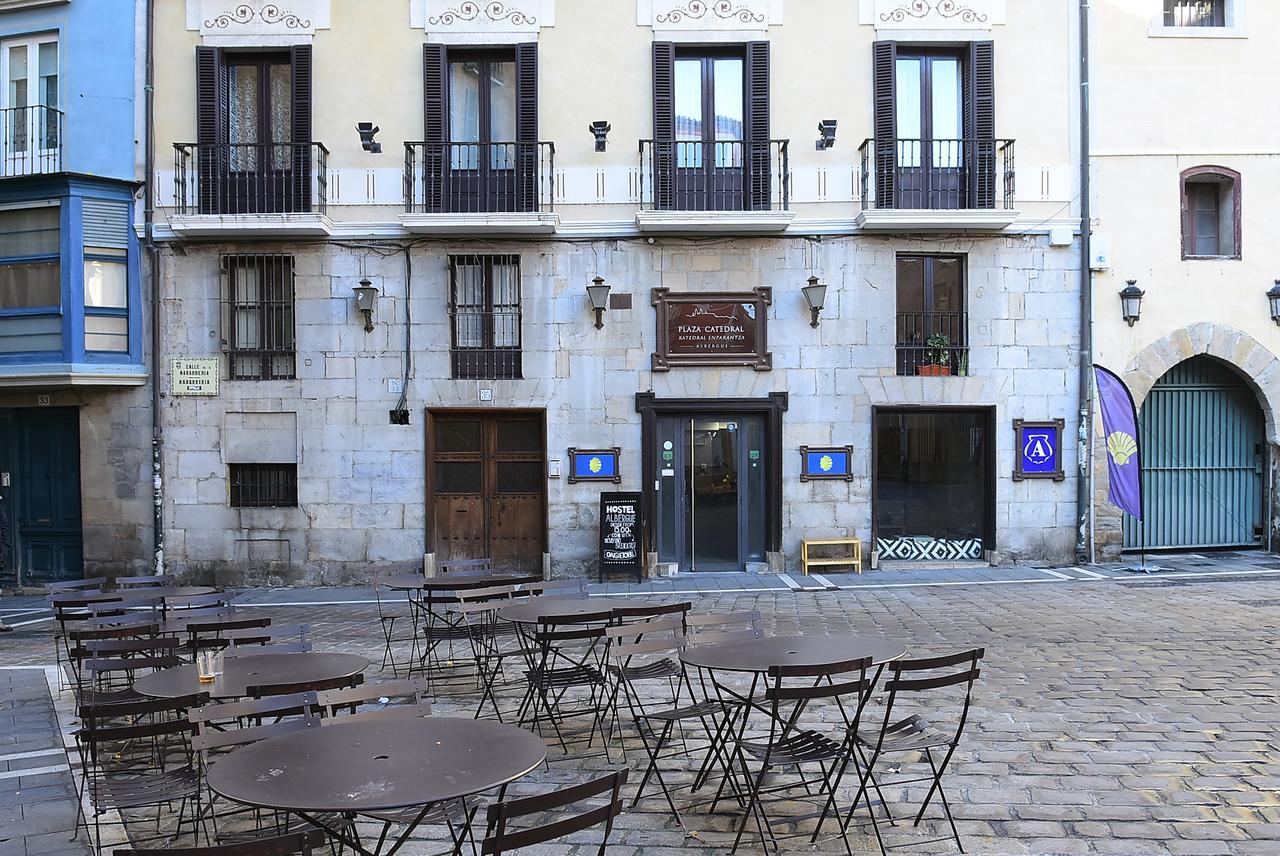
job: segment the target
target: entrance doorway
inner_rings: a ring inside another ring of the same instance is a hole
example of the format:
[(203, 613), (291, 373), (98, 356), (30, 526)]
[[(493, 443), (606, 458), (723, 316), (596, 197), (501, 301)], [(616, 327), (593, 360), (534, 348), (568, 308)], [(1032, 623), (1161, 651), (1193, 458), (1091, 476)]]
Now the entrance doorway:
[(659, 562), (678, 564), (681, 571), (744, 571), (747, 562), (765, 562), (765, 419), (758, 414), (688, 415), (665, 415), (659, 418), (657, 436), (659, 461), (657, 537)]
[(873, 500), (876, 548), (879, 560), (944, 561), (980, 560), (994, 542), (994, 411), (990, 409), (880, 409), (875, 410), (874, 455), (875, 464)]
[[(1177, 364), (1157, 381), (1142, 406), (1139, 421), (1142, 450), (1145, 532), (1146, 547), (1157, 549), (1192, 549), (1261, 545), (1263, 532), (1263, 483), (1265, 436), (1263, 416), (1255, 394), (1232, 366), (1202, 355)], [(1143, 523), (1125, 515), (1124, 548), (1139, 549), (1144, 536)]]
[(0, 497), (9, 525), (10, 552), (7, 577), (24, 586), (37, 586), (50, 582), (83, 578), (83, 547), (79, 461), (79, 426), (77, 409), (0, 410), (0, 490)]
[(486, 412), (428, 411), (427, 500), (427, 549), (440, 560), (488, 558), (498, 570), (540, 571), (546, 546), (546, 502), (545, 417), (543, 411)]

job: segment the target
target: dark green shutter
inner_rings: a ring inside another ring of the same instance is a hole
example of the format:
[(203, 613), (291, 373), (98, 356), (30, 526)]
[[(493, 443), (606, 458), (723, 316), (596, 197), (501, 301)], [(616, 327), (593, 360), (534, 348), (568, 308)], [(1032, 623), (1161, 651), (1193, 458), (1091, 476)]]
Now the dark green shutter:
[(426, 145), (423, 153), (422, 168), (420, 179), (423, 183), (421, 190), (412, 195), (421, 197), (426, 212), (438, 212), (443, 210), (444, 202), (447, 156), (447, 85), (448, 73), (446, 47), (438, 44), (425, 44), (423, 81), (424, 91), (424, 138)]
[(878, 41), (873, 44), (873, 103), (875, 208), (896, 208), (895, 195), (897, 150), (896, 101), (896, 74), (897, 44), (893, 41)]
[(770, 80), (769, 43), (764, 41), (747, 43), (746, 64), (746, 106), (745, 119), (747, 182), (746, 207), (750, 210), (767, 210), (770, 206), (770, 178), (771, 172), (770, 149), (769, 96)]
[(290, 48), (292, 69), (292, 119), (291, 138), (293, 145), (292, 193), (286, 203), (286, 211), (307, 211), (311, 210), (312, 150), (312, 45), (297, 45)]
[(517, 106), (516, 130), (517, 154), (517, 201), (521, 211), (532, 212), (538, 209), (540, 180), (550, 181), (551, 176), (541, 176), (539, 171), (537, 81), (538, 61), (536, 43), (516, 45), (516, 84)]
[(967, 85), (964, 133), (967, 139), (966, 166), (968, 170), (969, 208), (994, 208), (998, 184), (995, 135), (994, 90), (994, 45), (992, 41), (970, 42), (966, 70)]
[(226, 122), (228, 107), (228, 85), (223, 51), (217, 47), (198, 46), (197, 51), (197, 134), (198, 151), (196, 161), (198, 189), (196, 202), (199, 212), (205, 214), (218, 213), (222, 194), (220, 189), (225, 185), (228, 162), (224, 146), (228, 141)]
[(654, 207), (659, 210), (670, 210), (674, 205), (675, 159), (674, 60), (674, 44), (670, 42), (654, 42), (652, 47), (653, 65), (653, 128), (652, 171)]

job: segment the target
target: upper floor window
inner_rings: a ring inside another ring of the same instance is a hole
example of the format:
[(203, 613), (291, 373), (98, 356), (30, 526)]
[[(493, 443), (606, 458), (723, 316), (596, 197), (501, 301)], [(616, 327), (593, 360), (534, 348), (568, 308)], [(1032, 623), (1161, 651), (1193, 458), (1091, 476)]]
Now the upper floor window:
[(223, 298), (223, 343), (228, 359), (228, 374), (231, 379), (250, 379), (257, 380), (290, 379), (295, 377), (294, 304), (293, 258), (286, 255), (263, 254), (226, 256), (222, 258)]
[(643, 201), (660, 210), (768, 210), (780, 193), (779, 178), (785, 174), (785, 141), (770, 141), (769, 43), (761, 41), (738, 46), (715, 47), (657, 42), (653, 43), (653, 140), (641, 141)]
[(56, 37), (44, 36), (0, 41), (0, 78), (4, 79), (0, 96), (0, 175), (22, 175), (56, 171), (54, 154), (59, 150), (61, 135), (61, 118), (59, 94), (59, 47)]
[(0, 311), (45, 309), (53, 314), (61, 311), (60, 219), (61, 207), (54, 205), (0, 211)]
[(968, 375), (967, 318), (965, 292), (964, 258), (960, 256), (902, 255), (897, 258), (897, 343), (897, 375)]
[(1203, 166), (1189, 169), (1182, 173), (1182, 258), (1187, 259), (1214, 258), (1241, 259), (1240, 203), (1241, 193), (1239, 173), (1224, 167)]
[(424, 45), (424, 141), (408, 143), (407, 203), (413, 211), (464, 213), (536, 212), (550, 200), (550, 180), (553, 172), (552, 145), (538, 141), (537, 76), (537, 45), (533, 43), (482, 49)]
[(1172, 27), (1227, 27), (1226, 0), (1164, 0), (1164, 25)]
[(874, 176), (876, 207), (914, 209), (995, 208), (1000, 187), (1002, 149), (995, 139), (994, 43), (974, 42), (963, 48), (913, 46), (892, 41), (878, 41), (873, 48), (874, 139), (866, 169)]
[[(325, 198), (324, 147), (312, 140), (311, 45), (301, 45), (281, 50), (245, 52), (202, 46), (197, 48), (197, 145), (179, 147), (179, 192), (196, 197), (185, 199), (180, 208), (196, 202), (200, 214), (252, 214), (308, 212), (315, 202), (322, 206)], [(194, 163), (188, 162), (194, 148)]]
[(521, 352), (521, 306), (518, 256), (486, 256), (467, 255), (450, 257), (451, 289), (449, 308), (452, 325), (452, 377), (460, 379), (517, 379), (522, 377)]

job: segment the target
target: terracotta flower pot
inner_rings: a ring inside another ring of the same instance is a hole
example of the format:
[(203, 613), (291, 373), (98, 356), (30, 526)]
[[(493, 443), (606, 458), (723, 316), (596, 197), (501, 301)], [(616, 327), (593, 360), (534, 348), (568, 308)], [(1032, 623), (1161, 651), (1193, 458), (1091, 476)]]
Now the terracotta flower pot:
[(951, 367), (948, 365), (928, 364), (918, 366), (918, 375), (923, 376), (951, 376)]

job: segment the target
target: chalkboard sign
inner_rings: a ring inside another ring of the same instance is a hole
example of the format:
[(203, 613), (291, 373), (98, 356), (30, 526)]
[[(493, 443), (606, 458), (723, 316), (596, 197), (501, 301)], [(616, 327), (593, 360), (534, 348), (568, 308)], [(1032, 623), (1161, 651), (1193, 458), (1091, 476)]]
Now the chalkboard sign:
[(608, 492), (600, 495), (599, 555), (601, 583), (606, 572), (626, 572), (635, 574), (637, 581), (642, 580), (643, 572), (641, 501), (643, 496), (638, 492)]

